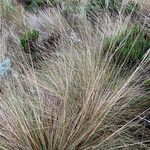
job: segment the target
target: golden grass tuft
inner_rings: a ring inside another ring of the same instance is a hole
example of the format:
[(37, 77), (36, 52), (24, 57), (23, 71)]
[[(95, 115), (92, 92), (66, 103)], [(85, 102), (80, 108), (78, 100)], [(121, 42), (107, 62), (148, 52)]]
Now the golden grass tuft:
[[(144, 95), (148, 95), (147, 91), (143, 90), (143, 80), (142, 76), (143, 70), (149, 69), (149, 61), (150, 49), (146, 52), (141, 61), (130, 70), (124, 66), (126, 59), (123, 63), (119, 64), (112, 58), (117, 51), (105, 50), (105, 37), (109, 35), (113, 36), (115, 32), (109, 34), (107, 28), (108, 26), (110, 31), (113, 26), (117, 33), (123, 24), (127, 28), (127, 22), (121, 19), (119, 23), (114, 24), (107, 15), (105, 24), (102, 28), (99, 24), (94, 28), (84, 17), (77, 25), (76, 29), (71, 28), (60, 14), (54, 12), (55, 21), (53, 25), (48, 22), (51, 29), (55, 30), (55, 25), (60, 35), (60, 40), (55, 52), (49, 57), (44, 56), (44, 62), (42, 60), (40, 69), (36, 69), (23, 57), (24, 53), (20, 54), (19, 48), (16, 45), (16, 51), (19, 56), (14, 56), (15, 63), (13, 68), (12, 75), (2, 81), (4, 90), (0, 95), (0, 149), (12, 149), (16, 150), (20, 149), (31, 150), (104, 150), (130, 149), (133, 150), (148, 149), (150, 145), (150, 141), (149, 128), (146, 127), (146, 122), (143, 123), (143, 118), (149, 113), (150, 109), (147, 99), (143, 99)], [(16, 76), (15, 72), (22, 69), (22, 73), (20, 73)], [(18, 37), (15, 38), (16, 44), (19, 40)], [(45, 18), (49, 19), (48, 14)], [(50, 31), (46, 28), (48, 32)]]

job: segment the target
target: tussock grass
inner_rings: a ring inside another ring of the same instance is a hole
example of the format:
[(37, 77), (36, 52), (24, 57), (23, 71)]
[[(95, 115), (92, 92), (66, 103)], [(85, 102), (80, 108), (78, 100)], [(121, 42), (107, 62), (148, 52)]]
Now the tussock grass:
[[(117, 23), (106, 15), (105, 22), (103, 26), (101, 21), (94, 26), (84, 17), (79, 21), (76, 28), (74, 29), (68, 25), (66, 20), (58, 13), (53, 13), (55, 18), (51, 17), (55, 22), (51, 24), (48, 14), (44, 19), (46, 25), (38, 27), (39, 34), (46, 30), (49, 34), (49, 29), (57, 29), (60, 36), (59, 44), (56, 47), (56, 51), (51, 53), (51, 58), (47, 55), (43, 56), (44, 61), (40, 62), (40, 69), (35, 69), (32, 61), (31, 66), (22, 51), (21, 55), (19, 49), (16, 45), (16, 51), (19, 55), (14, 57), (15, 63), (12, 69), (12, 75), (5, 78), (1, 83), (2, 91), (0, 91), (0, 149), (47, 150), (94, 150), (129, 149), (133, 150), (146, 149), (150, 146), (150, 141), (149, 128), (147, 128), (147, 122), (143, 122), (143, 119), (150, 111), (148, 99), (148, 92), (143, 89), (143, 80), (142, 76), (143, 72), (149, 70), (149, 61), (150, 51), (148, 50), (143, 56), (142, 60), (132, 68), (125, 68), (124, 63), (129, 60), (126, 57), (122, 63), (114, 62), (114, 56), (118, 50), (118, 46), (113, 52), (111, 49), (105, 49), (105, 37), (116, 35), (115, 29), (117, 33), (123, 24), (128, 29), (128, 22), (120, 17)], [(16, 76), (15, 72), (18, 68), (22, 68), (22, 73)], [(19, 37), (15, 39), (18, 46)], [(114, 33), (108, 33), (112, 28)], [(50, 24), (48, 28), (46, 23)], [(43, 22), (40, 19), (39, 23)], [(143, 97), (147, 95), (146, 99)]]
[(0, 109), (1, 107), (0, 117), (1, 121), (0, 126), (0, 144), (2, 148), (7, 149), (58, 149), (62, 150), (79, 149), (117, 149), (122, 148), (139, 149), (140, 147), (147, 148), (145, 143), (150, 139), (139, 140), (133, 137), (132, 129), (140, 127), (139, 121), (140, 121), (139, 117), (144, 116), (149, 110), (149, 108), (143, 109), (139, 111), (138, 108), (134, 107), (134, 102), (145, 94), (141, 89), (141, 80), (140, 76), (142, 70), (148, 62), (149, 51), (145, 54), (141, 63), (127, 74), (122, 72), (122, 68), (113, 62), (113, 53), (103, 53), (103, 36), (98, 32), (97, 32), (86, 22), (78, 36), (78, 42), (71, 42), (70, 39), (65, 36), (66, 31), (64, 28), (62, 42), (60, 46), (63, 49), (55, 54), (55, 59), (46, 59), (42, 66), (42, 70), (36, 71), (32, 68), (28, 68), (26, 75), (22, 75), (18, 78), (13, 77), (5, 82), (6, 89), (7, 89), (6, 93), (1, 96)]

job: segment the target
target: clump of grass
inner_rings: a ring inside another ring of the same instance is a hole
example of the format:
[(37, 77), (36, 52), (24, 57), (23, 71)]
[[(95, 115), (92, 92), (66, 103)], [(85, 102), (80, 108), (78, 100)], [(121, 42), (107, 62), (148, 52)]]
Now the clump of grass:
[(77, 34), (79, 39), (77, 42), (70, 42), (70, 38), (65, 35), (67, 29), (63, 28), (63, 32), (61, 44), (61, 51), (56, 53), (55, 59), (50, 59), (44, 62), (40, 71), (36, 71), (29, 67), (26, 75), (22, 75), (18, 78), (6, 81), (7, 91), (1, 99), (0, 104), (0, 120), (2, 118), (0, 132), (1, 133), (0, 142), (1, 147), (7, 149), (28, 149), (32, 150), (37, 149), (58, 149), (62, 150), (91, 149), (103, 149), (107, 150), (121, 148), (133, 148), (138, 150), (140, 148), (149, 148), (146, 144), (147, 139), (138, 141), (134, 138), (130, 128), (138, 128), (139, 117), (145, 114), (150, 109), (145, 109), (141, 111), (134, 107), (129, 107), (131, 103), (133, 103), (144, 94), (141, 90), (141, 77), (140, 79), (141, 71), (148, 62), (149, 50), (144, 56), (140, 64), (128, 73), (121, 74), (122, 67), (113, 63), (113, 54), (109, 53), (104, 53), (102, 37), (101, 32), (97, 32), (101, 29), (94, 30), (85, 19), (84, 21), (85, 25), (80, 28), (80, 32)]
[[(132, 30), (128, 33), (124, 33), (113, 39), (110, 46), (113, 50), (108, 49), (104, 49), (105, 38), (98, 25), (94, 29), (86, 19), (82, 20), (82, 25), (78, 27), (78, 30), (74, 30), (68, 26), (64, 26), (68, 23), (62, 21), (61, 17), (56, 15), (60, 25), (59, 32), (60, 39), (59, 44), (60, 51), (56, 52), (52, 58), (47, 57), (39, 70), (35, 70), (29, 66), (26, 71), (24, 68), (24, 74), (20, 74), (19, 77), (12, 77), (4, 82), (6, 89), (0, 97), (0, 147), (3, 149), (17, 149), (38, 150), (43, 149), (47, 150), (51, 149), (66, 150), (103, 149), (107, 150), (114, 149), (148, 149), (149, 145), (149, 128), (143, 129), (143, 124), (140, 123), (142, 117), (148, 114), (149, 109), (147, 101), (140, 99), (146, 94), (142, 88), (143, 84), (141, 76), (141, 72), (149, 62), (149, 50), (145, 53), (135, 68), (129, 69), (126, 72), (122, 67), (124, 63), (122, 60), (128, 63), (128, 55), (130, 52), (125, 53), (116, 46), (116, 40), (119, 44), (128, 41), (131, 51), (135, 44), (132, 42), (133, 37), (141, 34), (141, 30), (137, 35), (138, 30), (136, 28), (136, 35)], [(38, 48), (30, 45), (37, 41), (40, 34), (35, 30), (31, 30), (24, 33), (19, 39), (23, 50), (31, 52), (32, 48)], [(119, 62), (119, 64), (114, 63), (114, 54)], [(68, 36), (68, 31), (72, 31), (70, 36)], [(142, 137), (137, 138), (137, 133)], [(123, 44), (122, 49), (127, 45)], [(124, 56), (120, 60), (120, 55)], [(20, 64), (22, 67), (26, 64)], [(51, 37), (49, 43), (51, 44)], [(131, 36), (132, 38), (127, 38)]]

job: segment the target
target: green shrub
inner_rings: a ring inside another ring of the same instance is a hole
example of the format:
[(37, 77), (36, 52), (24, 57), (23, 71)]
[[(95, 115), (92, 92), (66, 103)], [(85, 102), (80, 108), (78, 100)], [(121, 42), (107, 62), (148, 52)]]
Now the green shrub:
[(20, 37), (20, 44), (22, 49), (26, 54), (29, 64), (32, 65), (32, 63), (36, 63), (41, 57), (37, 57), (42, 55), (39, 55), (39, 47), (37, 41), (38, 43), (39, 32), (37, 30), (33, 29), (31, 30), (29, 30), (23, 33)]
[(117, 13), (119, 9), (120, 3), (120, 1), (118, 4), (118, 1), (114, 0), (109, 1), (105, 0), (90, 0), (88, 4), (86, 9), (87, 13), (87, 14), (92, 13), (96, 14), (100, 13), (100, 12), (105, 10), (107, 9), (112, 13)]
[(148, 36), (146, 36), (146, 33), (138, 26), (133, 26), (130, 30), (128, 29), (122, 33), (121, 33), (115, 37), (107, 38), (107, 42), (106, 43), (110, 46), (108, 47), (114, 51), (118, 48), (116, 55), (115, 54), (116, 58), (120, 61), (124, 61), (122, 60), (128, 59), (127, 63), (139, 62), (137, 61), (141, 60), (144, 54), (150, 47), (150, 40)]
[(30, 4), (29, 2), (29, 4), (25, 6), (25, 8), (32, 11), (36, 11), (38, 8), (43, 6), (49, 4), (56, 6), (59, 4), (60, 0), (32, 0)]
[(150, 79), (148, 79), (144, 81), (144, 85), (146, 88), (150, 88)]
[(28, 31), (27, 31), (22, 34), (20, 38), (20, 43), (23, 50), (27, 51), (29, 48), (29, 43), (37, 40), (39, 36), (39, 32), (37, 30), (33, 29)]
[(34, 11), (39, 7), (43, 6), (45, 4), (46, 0), (32, 0), (31, 3), (30, 3), (26, 5), (25, 4), (25, 8), (29, 10)]
[[(140, 8), (139, 4), (134, 2), (135, 1), (130, 1), (122, 7), (122, 2), (121, 0), (90, 0), (87, 6), (86, 7), (87, 16), (88, 16), (92, 17), (93, 15), (96, 16), (101, 12), (107, 11), (111, 14), (114, 15), (118, 15), (119, 13), (120, 12), (123, 14), (121, 15), (127, 16), (131, 14), (132, 16), (132, 17), (136, 15)], [(122, 10), (120, 11), (120, 9), (122, 8)]]

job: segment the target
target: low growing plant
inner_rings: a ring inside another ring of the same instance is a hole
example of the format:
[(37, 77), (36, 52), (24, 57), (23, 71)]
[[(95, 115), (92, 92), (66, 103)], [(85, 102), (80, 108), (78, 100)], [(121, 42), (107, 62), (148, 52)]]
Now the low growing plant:
[(39, 58), (39, 49), (38, 45), (37, 41), (38, 43), (39, 32), (37, 30), (34, 29), (30, 30), (29, 30), (25, 32), (21, 35), (19, 41), (20, 39), (20, 45), (22, 50), (28, 55), (30, 55), (26, 57), (28, 57), (28, 61), (31, 63), (32, 62), (36, 63), (35, 62), (40, 60), (38, 60)]
[[(35, 69), (31, 66), (25, 67), (27, 62), (22, 63), (15, 58), (16, 63), (20, 63), (24, 71), (19, 77), (14, 76), (5, 81), (5, 90), (0, 98), (0, 149), (25, 150), (106, 150), (129, 149), (133, 150), (146, 149), (150, 147), (149, 138), (150, 140), (150, 130), (139, 122), (146, 118), (142, 116), (148, 116), (150, 108), (147, 99), (142, 100), (143, 96), (148, 94), (147, 91), (142, 89), (143, 85), (142, 72), (149, 63), (150, 50), (146, 51), (141, 60), (136, 67), (128, 68), (124, 71), (122, 60), (128, 62), (129, 55), (137, 40), (140, 36), (142, 32), (135, 27), (134, 30), (127, 30), (119, 35), (108, 40), (108, 48), (104, 50), (105, 36), (102, 30), (99, 26), (93, 28), (85, 17), (82, 21), (83, 24), (79, 24), (78, 30), (71, 29), (63, 19), (58, 21), (60, 25), (60, 30), (58, 31), (59, 45), (60, 50), (55, 53), (52, 58), (46, 55), (40, 69)], [(40, 34), (35, 30), (29, 30), (20, 37), (20, 42), (22, 49), (28, 53), (36, 51), (36, 42)], [(53, 36), (49, 38), (49, 44), (55, 44), (50, 41), (56, 38)], [(124, 53), (123, 49), (128, 50), (127, 43), (129, 43), (130, 51)], [(119, 64), (114, 63), (114, 55), (119, 63)], [(57, 16), (56, 20), (63, 16)], [(69, 31), (73, 32), (69, 37)], [(135, 58), (140, 57), (139, 53)], [(44, 57), (43, 53), (40, 54)]]
[(116, 53), (116, 59), (119, 59), (119, 61), (125, 61), (123, 60), (128, 59), (127, 63), (132, 63), (140, 61), (145, 53), (150, 47), (150, 38), (146, 35), (145, 31), (140, 27), (138, 26), (134, 26), (130, 28), (132, 29), (127, 29), (127, 30), (121, 33), (119, 33), (116, 37), (108, 38), (106, 43), (110, 46), (110, 49), (115, 50), (116, 48), (118, 49)]
[(145, 81), (144, 79), (144, 86), (149, 89), (150, 89), (150, 79), (146, 79)]
[(31, 30), (29, 30), (23, 33), (20, 37), (20, 43), (23, 50), (26, 51), (30, 48), (30, 43), (34, 42), (38, 39), (39, 35), (39, 32), (37, 30), (33, 29)]
[(123, 15), (123, 17), (130, 16), (132, 18), (136, 18), (139, 10), (140, 10), (140, 5), (137, 3), (131, 0), (125, 4), (124, 5), (122, 0), (89, 0), (85, 8), (87, 16), (88, 16), (90, 20), (91, 18), (94, 19), (94, 18), (99, 16), (99, 14), (102, 14), (107, 12), (108, 13), (112, 15), (113, 16)]

